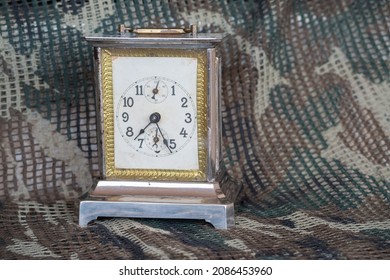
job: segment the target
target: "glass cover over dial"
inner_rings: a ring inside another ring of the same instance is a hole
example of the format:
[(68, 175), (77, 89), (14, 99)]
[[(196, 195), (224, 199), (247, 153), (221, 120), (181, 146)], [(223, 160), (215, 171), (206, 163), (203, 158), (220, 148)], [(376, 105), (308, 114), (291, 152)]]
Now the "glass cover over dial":
[(119, 169), (154, 169), (195, 170), (199, 169), (197, 98), (197, 58), (187, 57), (114, 57), (113, 62), (114, 140), (114, 153), (115, 167)]
[(170, 156), (179, 151), (192, 139), (196, 130), (196, 114), (194, 101), (185, 88), (175, 81), (164, 77), (156, 76), (139, 79), (131, 85), (122, 95), (118, 102), (115, 116), (117, 125), (121, 136), (128, 145), (135, 151), (151, 157), (157, 157)]

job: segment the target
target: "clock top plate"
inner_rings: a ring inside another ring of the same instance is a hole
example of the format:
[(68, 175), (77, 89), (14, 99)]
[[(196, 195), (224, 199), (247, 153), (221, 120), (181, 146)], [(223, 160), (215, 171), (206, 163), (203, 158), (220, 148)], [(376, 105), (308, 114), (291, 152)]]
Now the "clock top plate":
[(156, 46), (161, 47), (161, 45), (177, 45), (177, 47), (182, 47), (189, 48), (187, 47), (205, 48), (214, 47), (222, 41), (224, 37), (224, 33), (199, 33), (195, 36), (191, 34), (179, 34), (175, 35), (171, 34), (164, 34), (142, 35), (130, 33), (119, 33), (115, 34), (98, 34), (86, 36), (85, 39), (93, 45), (96, 46), (109, 47), (113, 47), (121, 45), (124, 46), (146, 46), (151, 47)]

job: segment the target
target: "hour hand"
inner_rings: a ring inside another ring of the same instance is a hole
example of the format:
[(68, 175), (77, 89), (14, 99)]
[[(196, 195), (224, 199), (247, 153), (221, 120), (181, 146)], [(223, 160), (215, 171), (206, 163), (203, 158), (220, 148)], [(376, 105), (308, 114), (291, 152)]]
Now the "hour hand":
[(141, 135), (144, 133), (145, 133), (145, 129), (151, 124), (149, 123), (145, 128), (141, 129), (140, 130), (136, 137), (133, 139), (135, 140)]

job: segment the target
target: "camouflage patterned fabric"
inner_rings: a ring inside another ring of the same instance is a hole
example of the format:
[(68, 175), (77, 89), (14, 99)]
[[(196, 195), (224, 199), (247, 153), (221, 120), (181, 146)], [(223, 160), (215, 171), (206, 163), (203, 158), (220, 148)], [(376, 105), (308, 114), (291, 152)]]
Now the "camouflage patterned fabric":
[[(390, 0), (258, 0), (120, 1), (106, 0), (92, 1), (0, 0), (0, 259), (390, 259)], [(120, 22), (130, 26), (180, 26), (196, 22), (202, 32), (223, 31), (231, 35), (222, 47), (223, 63), (223, 125), (224, 164), (232, 176), (244, 183), (243, 202), (237, 209), (236, 228), (227, 231), (217, 230), (202, 221), (119, 219), (100, 219), (86, 228), (78, 227), (78, 207), (80, 198), (87, 193), (98, 173), (95, 109), (92, 62), (92, 48), (82, 39), (84, 35), (104, 31), (113, 31)]]

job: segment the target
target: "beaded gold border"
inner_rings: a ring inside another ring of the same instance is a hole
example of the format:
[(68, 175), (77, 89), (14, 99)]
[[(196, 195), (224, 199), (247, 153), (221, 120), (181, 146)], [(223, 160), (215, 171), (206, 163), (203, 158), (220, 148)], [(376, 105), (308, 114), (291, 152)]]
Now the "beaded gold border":
[[(207, 144), (207, 57), (207, 51), (201, 49), (197, 50), (171, 49), (137, 48), (121, 49), (119, 48), (101, 49), (102, 58), (101, 60), (102, 104), (103, 112), (102, 112), (103, 140), (103, 153), (104, 159), (105, 177), (109, 179), (155, 180), (188, 181), (202, 181), (206, 180)], [(197, 58), (197, 113), (198, 153), (199, 169), (195, 170), (150, 169), (121, 169), (115, 168), (114, 153), (114, 114), (113, 91), (112, 57), (188, 57)]]

